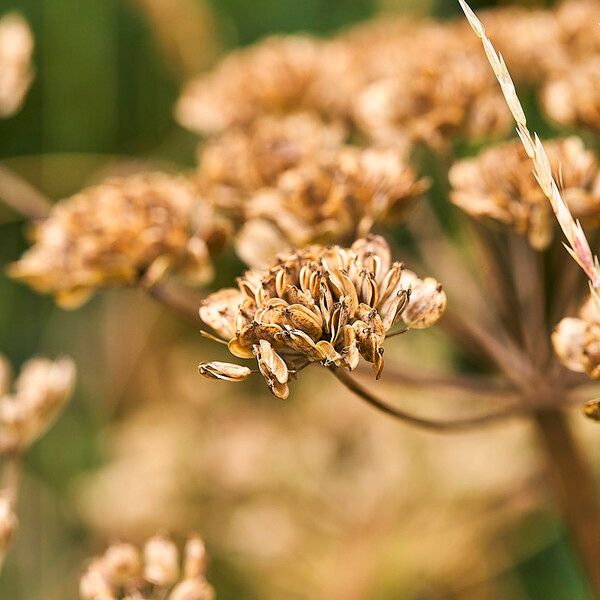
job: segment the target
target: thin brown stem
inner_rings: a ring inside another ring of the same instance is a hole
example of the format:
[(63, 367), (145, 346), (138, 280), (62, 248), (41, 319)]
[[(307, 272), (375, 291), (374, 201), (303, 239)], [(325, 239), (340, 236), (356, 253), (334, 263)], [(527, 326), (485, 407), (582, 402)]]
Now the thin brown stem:
[(556, 497), (569, 528), (573, 543), (577, 550), (594, 598), (600, 600), (600, 504), (597, 485), (592, 470), (580, 452), (564, 414), (557, 410), (548, 410), (534, 413), (533, 420), (545, 450), (552, 473), (551, 480)]
[(354, 379), (345, 371), (336, 367), (330, 367), (331, 372), (346, 388), (375, 408), (386, 414), (406, 423), (426, 430), (438, 432), (454, 432), (463, 431), (500, 422), (516, 416), (522, 415), (525, 411), (522, 403), (515, 404), (497, 411), (471, 417), (448, 420), (431, 419), (420, 417), (388, 404), (373, 394)]
[[(470, 393), (483, 394), (487, 396), (504, 397), (516, 393), (504, 382), (500, 382), (489, 377), (439, 373), (428, 373), (418, 370), (404, 367), (396, 362), (392, 363), (387, 360), (383, 378), (388, 382), (395, 382), (410, 386), (420, 387), (443, 388)], [(367, 367), (359, 367), (359, 374), (367, 374)]]
[(41, 219), (46, 217), (51, 207), (51, 204), (46, 196), (24, 179), (5, 166), (0, 164), (0, 200), (19, 214), (29, 219)]

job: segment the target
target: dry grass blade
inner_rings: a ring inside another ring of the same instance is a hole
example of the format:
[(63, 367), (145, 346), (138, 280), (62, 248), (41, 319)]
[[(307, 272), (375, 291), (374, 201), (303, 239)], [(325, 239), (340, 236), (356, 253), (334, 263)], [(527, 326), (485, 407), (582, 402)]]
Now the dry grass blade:
[(584, 271), (589, 280), (592, 292), (596, 298), (600, 285), (600, 265), (597, 258), (593, 254), (584, 232), (579, 222), (574, 219), (562, 197), (558, 186), (552, 173), (545, 149), (537, 134), (529, 131), (524, 111), (516, 92), (515, 87), (502, 55), (496, 51), (488, 37), (482, 23), (464, 0), (458, 0), (473, 30), (481, 40), (487, 57), (500, 85), (508, 106), (517, 124), (517, 133), (529, 157), (533, 160), (534, 174), (542, 190), (550, 202), (559, 224), (568, 242), (565, 246), (568, 252)]

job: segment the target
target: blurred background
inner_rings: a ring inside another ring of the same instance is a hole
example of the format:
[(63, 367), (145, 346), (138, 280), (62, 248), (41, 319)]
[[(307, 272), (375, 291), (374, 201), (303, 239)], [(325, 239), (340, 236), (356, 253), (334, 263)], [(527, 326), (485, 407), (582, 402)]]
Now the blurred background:
[[(15, 600), (75, 600), (77, 579), (85, 560), (113, 540), (139, 541), (161, 529), (182, 537), (196, 529), (206, 540), (212, 559), (209, 574), (219, 599), (314, 599), (435, 600), (440, 599), (585, 600), (587, 591), (563, 530), (545, 495), (543, 466), (527, 425), (516, 422), (486, 431), (446, 437), (413, 431), (370, 410), (334, 386), (307, 376), (295, 386), (292, 399), (283, 404), (269, 396), (262, 383), (223, 387), (200, 380), (195, 367), (209, 352), (196, 331), (136, 291), (107, 291), (76, 312), (64, 312), (42, 297), (0, 275), (0, 350), (17, 366), (34, 354), (74, 356), (80, 372), (76, 396), (57, 424), (28, 454), (20, 514), (22, 527), (0, 580), (0, 597)], [(187, 168), (194, 165), (197, 137), (174, 124), (172, 108), (183, 80), (211, 65), (228, 48), (245, 45), (273, 32), (309, 32), (323, 35), (381, 12), (431, 14), (444, 18), (459, 14), (453, 0), (69, 0), (0, 0), (0, 15), (16, 10), (25, 16), (34, 32), (36, 78), (20, 113), (0, 122), (0, 159), (54, 200), (61, 198), (110, 173), (126, 171), (136, 165)], [(447, 350), (434, 333), (426, 333), (406, 345), (403, 339), (393, 342), (408, 364), (442, 366), (448, 362)], [(0, 205), (0, 268), (19, 257), (26, 245), (24, 222)], [(591, 453), (599, 450), (594, 425), (579, 422)], [(220, 270), (216, 287), (242, 268), (229, 257)], [(408, 406), (427, 403), (428, 397), (398, 386)], [(481, 0), (474, 7), (495, 5)]]

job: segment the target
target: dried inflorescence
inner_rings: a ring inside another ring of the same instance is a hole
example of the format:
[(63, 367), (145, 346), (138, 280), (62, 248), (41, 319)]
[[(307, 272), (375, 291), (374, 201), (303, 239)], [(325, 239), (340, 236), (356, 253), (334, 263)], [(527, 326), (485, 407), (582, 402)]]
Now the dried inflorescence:
[(258, 118), (249, 124), (232, 128), (201, 146), (198, 163), (198, 183), (205, 194), (217, 207), (240, 213), (249, 197), (260, 188), (273, 185), (282, 173), (316, 154), (335, 150), (341, 146), (346, 135), (344, 127), (338, 123), (325, 123), (316, 113), (304, 111), (285, 115), (268, 115)]
[[(361, 355), (372, 365), (377, 378), (383, 370), (383, 344), (393, 328), (401, 321), (409, 328), (426, 328), (436, 323), (445, 310), (446, 297), (439, 284), (431, 278), (420, 279), (400, 263), (392, 263), (390, 248), (383, 238), (375, 235), (354, 242), (351, 248), (312, 246), (280, 258), (275, 266), (268, 270), (246, 272), (238, 281), (238, 289), (224, 289), (208, 297), (200, 309), (200, 317), (228, 342), (230, 352), (241, 358), (256, 358), (260, 370), (272, 392), (281, 399), (289, 395), (288, 383), (291, 376), (313, 362), (354, 371)], [(252, 372), (239, 366), (213, 362), (200, 364), (200, 372), (207, 377), (236, 381), (244, 380)]]
[(33, 79), (33, 70), (31, 62), (34, 45), (33, 37), (28, 25), (24, 18), (17, 14), (10, 14), (0, 19), (0, 117), (9, 117), (18, 111), (30, 86)]
[(54, 294), (59, 305), (70, 308), (78, 306), (87, 300), (97, 288), (117, 284), (132, 284), (143, 280), (148, 285), (155, 283), (168, 271), (175, 270), (196, 283), (206, 282), (212, 275), (210, 252), (222, 243), (225, 229), (215, 216), (211, 207), (200, 195), (195, 185), (185, 178), (161, 173), (143, 173), (124, 178), (110, 179), (56, 204), (47, 219), (34, 227), (34, 245), (9, 270), (11, 276), (27, 283), (39, 292)]
[[(474, 217), (488, 217), (514, 228), (517, 232), (527, 235), (532, 246), (540, 250), (547, 247), (554, 235), (555, 222), (550, 205), (531, 170), (531, 161), (520, 143), (515, 142), (493, 147), (484, 151), (477, 157), (457, 162), (450, 170), (449, 176), (452, 187), (451, 201)], [(600, 218), (600, 171), (595, 154), (586, 149), (581, 139), (574, 136), (545, 143), (552, 171), (560, 182), (564, 200), (575, 217), (586, 220), (590, 224), (595, 224)]]
[(14, 393), (10, 393), (8, 376), (3, 376), (2, 371), (8, 373), (7, 367), (1, 368), (4, 361), (0, 358), (0, 453), (19, 453), (28, 448), (53, 422), (70, 398), (75, 380), (75, 366), (70, 358), (60, 358), (55, 361), (43, 358), (35, 358), (25, 363), (14, 385)]
[(542, 105), (549, 117), (561, 124), (572, 126), (582, 126), (600, 130), (600, 52), (582, 62), (571, 65), (569, 69), (565, 69), (549, 77), (541, 92)]
[(162, 535), (157, 535), (146, 542), (142, 553), (133, 545), (125, 543), (116, 544), (108, 548), (102, 556), (93, 560), (80, 580), (80, 600), (129, 600), (147, 598), (163, 598), (167, 600), (214, 600), (214, 590), (205, 577), (207, 562), (205, 547), (201, 539), (195, 535), (186, 542), (183, 563), (181, 567), (178, 548), (172, 540)]
[(188, 83), (184, 90), (176, 108), (176, 116), (181, 124), (195, 132), (204, 134), (220, 132), (234, 125), (247, 123), (264, 114), (293, 111), (303, 108), (314, 108), (320, 104), (313, 90), (320, 71), (320, 67), (325, 61), (323, 54), (324, 42), (305, 36), (288, 36), (284, 37), (270, 37), (250, 48), (233, 52), (210, 73)]
[(401, 222), (429, 186), (427, 179), (418, 179), (414, 171), (407, 163), (403, 152), (393, 148), (382, 149), (345, 146), (333, 152), (323, 152), (282, 173), (274, 185), (257, 191), (244, 206), (244, 224), (237, 237), (236, 248), (241, 258), (252, 267), (265, 267), (272, 263), (277, 253), (315, 243), (345, 243), (367, 234), (375, 222), (390, 224)]
[(572, 371), (584, 373), (595, 379), (600, 378), (600, 311), (593, 297), (590, 297), (580, 310), (578, 317), (569, 317), (562, 319), (555, 329), (552, 335), (552, 342), (556, 353), (562, 363)]
[(423, 142), (436, 149), (443, 149), (452, 137), (481, 138), (506, 132), (510, 123), (510, 117), (485, 60), (473, 47), (465, 43), (462, 27), (427, 24), (402, 33), (395, 42), (396, 52), (401, 54), (403, 62), (393, 59), (391, 64), (396, 66), (388, 75), (378, 78), (364, 88), (355, 102), (355, 115), (358, 124), (372, 139), (389, 143)]

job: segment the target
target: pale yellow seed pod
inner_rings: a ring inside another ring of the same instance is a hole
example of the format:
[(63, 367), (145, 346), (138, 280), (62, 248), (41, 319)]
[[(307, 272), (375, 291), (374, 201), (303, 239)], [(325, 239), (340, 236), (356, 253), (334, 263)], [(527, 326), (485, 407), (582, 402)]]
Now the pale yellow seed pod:
[(442, 316), (446, 308), (447, 300), (445, 293), (442, 289), (441, 285), (433, 278), (420, 279), (410, 271), (405, 271), (403, 275), (403, 280), (410, 290), (410, 298), (408, 304), (402, 314), (402, 318), (409, 327), (416, 329), (422, 329), (427, 328), (435, 324)]
[(248, 378), (253, 373), (249, 368), (231, 363), (214, 361), (212, 362), (204, 362), (199, 364), (198, 367), (200, 374), (207, 378), (212, 379), (234, 382), (240, 382)]
[(158, 535), (148, 540), (144, 548), (144, 576), (147, 581), (161, 587), (172, 585), (176, 582), (179, 576), (179, 554), (176, 546), (173, 541), (163, 536)]
[(201, 538), (195, 536), (188, 540), (185, 547), (184, 570), (184, 579), (194, 579), (204, 575), (207, 563), (207, 555), (205, 545)]
[(122, 543), (109, 547), (102, 558), (103, 571), (108, 580), (115, 586), (120, 586), (141, 575), (142, 568), (140, 555), (138, 551), (133, 545)]

